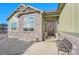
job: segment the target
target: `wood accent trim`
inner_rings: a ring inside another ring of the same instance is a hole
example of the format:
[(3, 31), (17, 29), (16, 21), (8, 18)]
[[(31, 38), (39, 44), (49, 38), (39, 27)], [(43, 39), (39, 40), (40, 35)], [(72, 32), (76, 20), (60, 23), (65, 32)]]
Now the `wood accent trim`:
[(58, 9), (57, 10), (57, 14), (59, 14), (60, 15), (66, 3), (59, 3)]
[[(27, 14), (31, 13), (35, 13), (36, 12), (41, 13), (41, 11), (34, 8), (30, 6), (21, 5), (10, 15), (7, 19), (7, 21), (14, 15), (19, 12), (21, 11), (17, 10), (22, 7), (24, 8), (24, 11), (22, 11), (23, 15), (25, 12), (26, 14), (29, 13)], [(30, 11), (27, 11), (28, 10)]]

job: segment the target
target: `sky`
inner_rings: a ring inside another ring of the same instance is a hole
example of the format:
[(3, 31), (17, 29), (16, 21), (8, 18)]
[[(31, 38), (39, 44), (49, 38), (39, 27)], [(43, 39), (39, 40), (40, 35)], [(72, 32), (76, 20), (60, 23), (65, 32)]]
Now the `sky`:
[[(0, 25), (2, 23), (6, 23), (7, 25), (7, 19), (10, 14), (21, 4), (19, 3), (0, 3)], [(41, 10), (46, 11), (52, 10), (52, 11), (57, 9), (58, 7), (58, 3), (23, 3), (26, 5), (30, 5)]]

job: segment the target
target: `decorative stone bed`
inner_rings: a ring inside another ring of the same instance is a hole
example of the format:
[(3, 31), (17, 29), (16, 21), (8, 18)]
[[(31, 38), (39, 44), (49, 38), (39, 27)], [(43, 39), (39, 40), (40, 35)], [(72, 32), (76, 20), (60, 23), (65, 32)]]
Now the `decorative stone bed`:
[(22, 55), (20, 54), (24, 53), (25, 50), (30, 47), (33, 43), (34, 42), (29, 42), (17, 39), (5, 37), (1, 38), (0, 36), (0, 41), (1, 39), (0, 44), (0, 55)]

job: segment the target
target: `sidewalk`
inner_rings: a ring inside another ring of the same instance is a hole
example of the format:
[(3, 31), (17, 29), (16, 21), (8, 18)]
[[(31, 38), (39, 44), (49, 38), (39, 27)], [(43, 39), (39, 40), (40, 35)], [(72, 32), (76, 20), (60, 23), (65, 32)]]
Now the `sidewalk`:
[(45, 41), (41, 42), (37, 42), (34, 44), (23, 53), (23, 55), (57, 55), (58, 51), (57, 50), (55, 39), (53, 37), (49, 39), (48, 39)]

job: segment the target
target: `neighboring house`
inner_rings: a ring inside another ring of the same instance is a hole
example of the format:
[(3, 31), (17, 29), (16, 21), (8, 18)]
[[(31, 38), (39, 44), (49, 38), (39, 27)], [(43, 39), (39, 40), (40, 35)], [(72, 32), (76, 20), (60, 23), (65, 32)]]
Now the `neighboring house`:
[(26, 5), (26, 7), (24, 4), (20, 4), (20, 5), (8, 18), (8, 37), (11, 38), (16, 38), (28, 41), (34, 40), (38, 40), (37, 39), (41, 41), (42, 41), (43, 38), (42, 37), (43, 33), (46, 32), (48, 32), (46, 33), (50, 36), (53, 36), (54, 34), (55, 32), (56, 34), (57, 23), (59, 15), (57, 15), (56, 11), (52, 12), (45, 12), (31, 6)]
[(8, 28), (7, 24), (0, 24), (0, 33), (2, 34), (3, 33), (7, 33)]

